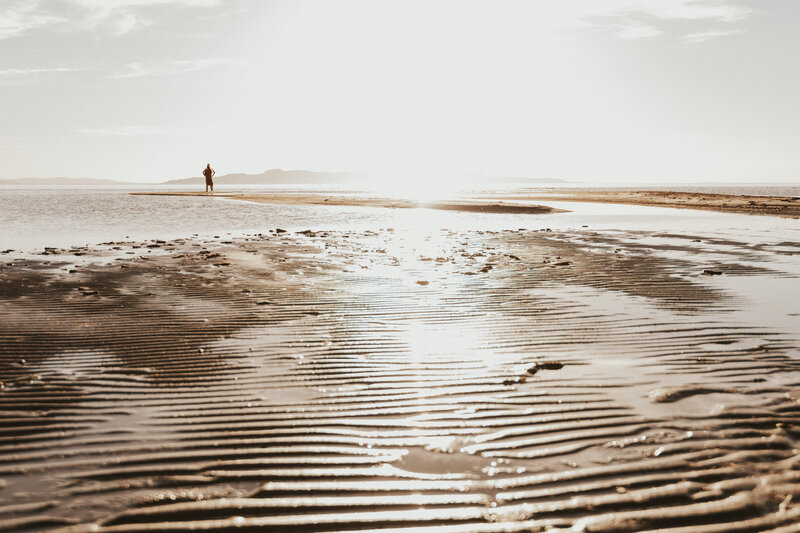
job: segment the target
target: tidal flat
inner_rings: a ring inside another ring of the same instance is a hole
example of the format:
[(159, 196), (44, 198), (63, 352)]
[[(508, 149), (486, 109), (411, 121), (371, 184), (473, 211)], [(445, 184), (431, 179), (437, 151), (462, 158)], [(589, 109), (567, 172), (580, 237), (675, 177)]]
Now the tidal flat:
[[(333, 210), (343, 219), (326, 225), (324, 216), (307, 228), (293, 224), (231, 234), (119, 240), (0, 254), (0, 530), (17, 532), (286, 531), (636, 531), (671, 528), (675, 531), (781, 531), (800, 521), (797, 439), (800, 420), (800, 308), (797, 301), (800, 245), (796, 220), (711, 213), (692, 218), (686, 211), (549, 202), (563, 212), (498, 219), (487, 213), (391, 214), (348, 229), (348, 207), (314, 206), (315, 210)], [(234, 202), (193, 197), (228, 210)], [(609, 210), (629, 219), (604, 224)]]

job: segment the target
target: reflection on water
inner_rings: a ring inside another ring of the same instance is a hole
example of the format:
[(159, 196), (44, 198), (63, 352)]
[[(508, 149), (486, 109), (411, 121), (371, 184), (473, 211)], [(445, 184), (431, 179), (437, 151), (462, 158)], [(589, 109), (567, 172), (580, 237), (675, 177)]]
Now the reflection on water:
[[(771, 267), (796, 249), (796, 220), (624, 206), (565, 204), (573, 213), (534, 216), (314, 206), (273, 206), (203, 198), (137, 197), (101, 192), (84, 201), (78, 216), (52, 194), (25, 200), (41, 207), (49, 202), (60, 219), (15, 207), (3, 212), (3, 235), (10, 238), (27, 225), (42, 238), (24, 244), (38, 247), (55, 239), (106, 240), (133, 227), (150, 238), (206, 232), (264, 231), (270, 227), (345, 230), (279, 234), (196, 250), (208, 242), (163, 243), (173, 257), (96, 269), (65, 277), (60, 293), (48, 280), (25, 286), (26, 298), (10, 298), (0, 310), (8, 334), (0, 336), (6, 366), (4, 399), (25, 417), (6, 414), (5, 439), (33, 439), (35, 448), (8, 447), (0, 504), (18, 503), (20, 497), (52, 508), (51, 514), (100, 524), (90, 530), (197, 528), (341, 529), (346, 521), (362, 529), (424, 523), (436, 511), (438, 524), (458, 529), (469, 521), (521, 520), (519, 502), (539, 498), (546, 514), (580, 517), (598, 514), (594, 491), (604, 490), (613, 509), (674, 517), (676, 502), (691, 506), (691, 524), (711, 522), (696, 506), (708, 503), (712, 518), (719, 515), (718, 493), (685, 478), (738, 483), (747, 502), (763, 497), (749, 488), (796, 481), (774, 465), (789, 464), (797, 454), (781, 427), (793, 423), (796, 340), (776, 328), (797, 325), (791, 294), (800, 265), (787, 262), (785, 272)], [(726, 273), (712, 278), (701, 274), (709, 262)], [(699, 457), (720, 466), (721, 475), (701, 468)], [(552, 227), (553, 232), (489, 230)], [(626, 491), (635, 485), (657, 497)], [(81, 295), (78, 284), (101, 289)], [(737, 313), (755, 302), (750, 317)], [(26, 264), (7, 267), (25, 275)], [(741, 269), (746, 260), (762, 271)], [(783, 294), (784, 307), (769, 305)], [(769, 310), (785, 315), (777, 323)]]
[[(193, 235), (219, 235), (263, 232), (278, 227), (290, 230), (350, 229), (359, 230), (386, 227), (427, 230), (445, 228), (456, 230), (479, 229), (496, 231), (506, 229), (529, 228), (577, 229), (586, 226), (595, 229), (617, 229), (690, 232), (702, 229), (705, 236), (738, 234), (760, 240), (798, 240), (800, 230), (796, 221), (780, 218), (637, 206), (551, 202), (545, 204), (571, 212), (546, 215), (491, 214), (361, 207), (256, 204), (219, 198), (166, 196), (132, 196), (125, 190), (0, 189), (0, 248), (30, 251), (49, 246), (59, 247), (90, 244), (127, 239), (169, 239)], [(355, 191), (324, 187), (302, 191), (353, 195)], [(462, 194), (479, 195), (478, 191), (466, 191)]]

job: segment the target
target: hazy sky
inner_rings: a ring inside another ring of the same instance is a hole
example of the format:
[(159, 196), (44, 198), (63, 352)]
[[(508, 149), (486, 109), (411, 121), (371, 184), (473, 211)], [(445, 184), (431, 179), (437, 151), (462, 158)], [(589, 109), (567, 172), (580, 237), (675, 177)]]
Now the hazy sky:
[(272, 168), (375, 172), (399, 178), (466, 171), (498, 176), (552, 177), (586, 181), (800, 181), (800, 0), (537, 0), (521, 1), (419, 0), (0, 0), (0, 178), (71, 176), (152, 181), (198, 175), (207, 161), (220, 172), (260, 172)]

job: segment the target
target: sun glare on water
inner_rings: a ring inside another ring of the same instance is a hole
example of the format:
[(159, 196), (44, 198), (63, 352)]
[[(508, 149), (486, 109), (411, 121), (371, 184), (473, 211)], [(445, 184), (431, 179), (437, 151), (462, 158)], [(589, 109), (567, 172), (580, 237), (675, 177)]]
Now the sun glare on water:
[(405, 176), (384, 178), (376, 180), (373, 187), (374, 194), (380, 197), (412, 201), (422, 205), (445, 201), (456, 200), (463, 196), (469, 185), (463, 181), (448, 178), (441, 175), (428, 174), (411, 177)]

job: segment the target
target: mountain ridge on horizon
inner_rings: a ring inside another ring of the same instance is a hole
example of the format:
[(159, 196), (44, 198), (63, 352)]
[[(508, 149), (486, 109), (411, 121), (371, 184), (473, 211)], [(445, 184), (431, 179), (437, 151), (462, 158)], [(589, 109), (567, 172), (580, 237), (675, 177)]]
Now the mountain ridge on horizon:
[[(266, 185), (283, 184), (327, 184), (350, 183), (356, 184), (365, 182), (368, 178), (364, 174), (348, 173), (324, 172), (301, 170), (270, 169), (260, 174), (232, 173), (215, 176), (215, 184), (226, 185), (262, 184)], [(80, 185), (114, 186), (127, 185), (204, 185), (204, 177), (194, 177), (173, 179), (157, 182), (137, 182), (108, 179), (59, 177), (49, 178), (27, 177), (29, 178), (0, 178), (0, 185), (31, 185), (35, 186)], [(473, 179), (501, 183), (570, 183), (565, 180), (554, 178), (536, 178), (514, 177), (493, 178), (476, 174), (469, 176)]]
[[(295, 184), (299, 183), (318, 184), (327, 184), (358, 181), (365, 179), (357, 174), (312, 171), (302, 170), (271, 169), (260, 174), (232, 173), (215, 176), (214, 180), (215, 184)], [(203, 176), (168, 180), (159, 184), (205, 184)]]

